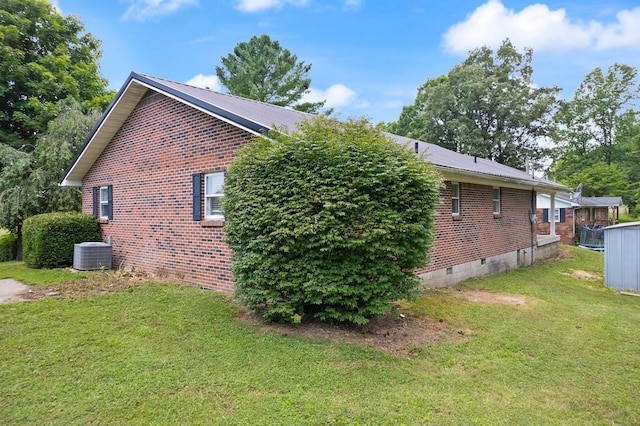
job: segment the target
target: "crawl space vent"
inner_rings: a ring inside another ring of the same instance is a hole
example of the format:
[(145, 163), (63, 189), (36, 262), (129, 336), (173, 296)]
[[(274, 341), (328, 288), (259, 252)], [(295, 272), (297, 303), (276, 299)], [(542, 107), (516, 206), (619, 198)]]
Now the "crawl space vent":
[(79, 270), (97, 270), (102, 268), (111, 269), (112, 265), (112, 249), (111, 245), (103, 242), (82, 242), (84, 243), (74, 244), (74, 253), (73, 268)]

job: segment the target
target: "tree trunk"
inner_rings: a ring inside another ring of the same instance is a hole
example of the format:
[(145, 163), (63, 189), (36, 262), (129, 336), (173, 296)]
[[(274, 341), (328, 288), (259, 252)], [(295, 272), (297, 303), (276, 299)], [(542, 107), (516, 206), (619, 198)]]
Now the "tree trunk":
[(23, 256), (22, 235), (22, 225), (20, 224), (17, 229), (17, 237), (16, 256), (16, 260), (21, 261)]

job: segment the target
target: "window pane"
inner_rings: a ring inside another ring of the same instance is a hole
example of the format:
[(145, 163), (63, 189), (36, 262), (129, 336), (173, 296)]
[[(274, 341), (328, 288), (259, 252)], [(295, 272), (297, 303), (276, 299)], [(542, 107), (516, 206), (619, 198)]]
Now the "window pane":
[(452, 197), (457, 198), (459, 197), (459, 184), (457, 183), (452, 183), (451, 188)]
[(452, 213), (454, 214), (458, 214), (459, 212), (459, 200), (457, 199), (452, 199)]
[(206, 200), (206, 215), (209, 216), (222, 215), (221, 204), (221, 198), (223, 197), (207, 197)]
[(493, 212), (496, 213), (500, 213), (500, 204), (499, 200), (495, 201), (494, 200), (493, 207)]
[(107, 203), (108, 201), (108, 187), (101, 187), (100, 190), (100, 202), (103, 203)]
[(100, 207), (100, 216), (103, 218), (107, 218), (108, 216), (108, 204), (101, 204)]
[(206, 195), (210, 195), (223, 194), (224, 174), (225, 173), (221, 172), (219, 173), (214, 173), (205, 175), (205, 181)]

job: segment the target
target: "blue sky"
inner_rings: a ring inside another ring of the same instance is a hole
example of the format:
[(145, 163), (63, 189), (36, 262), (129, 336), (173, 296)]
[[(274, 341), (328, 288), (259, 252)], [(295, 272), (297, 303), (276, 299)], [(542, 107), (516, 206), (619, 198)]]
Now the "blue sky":
[(596, 67), (606, 68), (618, 61), (640, 69), (640, 0), (590, 1), (547, 1), (543, 3), (515, 0), (404, 1), (362, 0), (51, 0), (63, 15), (73, 14), (80, 17), (88, 31), (103, 42), (103, 55), (100, 61), (101, 71), (112, 89), (119, 89), (131, 71), (225, 91), (215, 76), (215, 67), (239, 42), (247, 41), (254, 35), (267, 34), (304, 61), (312, 64), (310, 75), (312, 82), (309, 100), (327, 99), (327, 105), (346, 116), (369, 116), (374, 122), (397, 120), (403, 105), (413, 103), (417, 88), (429, 78), (445, 74), (474, 48), (485, 45), (495, 48), (508, 36), (520, 50), (525, 46), (534, 48), (534, 83), (539, 86), (558, 86), (563, 88), (562, 97), (569, 99), (585, 75)]

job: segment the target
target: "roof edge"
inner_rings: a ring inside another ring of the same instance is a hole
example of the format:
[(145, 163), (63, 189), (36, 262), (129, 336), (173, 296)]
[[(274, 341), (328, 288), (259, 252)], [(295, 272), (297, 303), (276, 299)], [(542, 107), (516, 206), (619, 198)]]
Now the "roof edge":
[(191, 104), (200, 109), (216, 115), (226, 120), (234, 123), (247, 129), (248, 130), (257, 134), (269, 134), (271, 129), (266, 126), (229, 111), (208, 103), (198, 98), (175, 89), (167, 85), (163, 85), (155, 79), (150, 78), (142, 74), (132, 73), (135, 77), (135, 79), (156, 90), (164, 92), (178, 99)]
[(489, 181), (494, 181), (510, 183), (521, 187), (523, 186), (529, 188), (543, 188), (555, 193), (556, 192), (567, 189), (565, 186), (557, 183), (539, 179), (538, 180), (534, 179), (528, 180), (508, 177), (497, 175), (490, 175), (485, 173), (453, 168), (451, 167), (437, 165), (433, 164), (438, 171), (453, 175), (457, 175), (466, 176), (480, 180)]
[(65, 170), (63, 175), (58, 184), (60, 186), (81, 186), (70, 184), (72, 182), (78, 182), (75, 180), (69, 180), (68, 177), (70, 173), (74, 168), (80, 158), (85, 151), (93, 137), (98, 130), (109, 116), (111, 112), (130, 84), (136, 74), (135, 72), (131, 72), (123, 84), (107, 107), (98, 120), (85, 139), (80, 149), (76, 153), (69, 165)]

